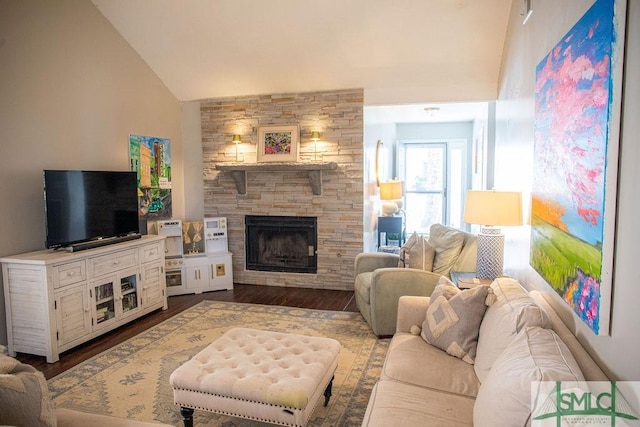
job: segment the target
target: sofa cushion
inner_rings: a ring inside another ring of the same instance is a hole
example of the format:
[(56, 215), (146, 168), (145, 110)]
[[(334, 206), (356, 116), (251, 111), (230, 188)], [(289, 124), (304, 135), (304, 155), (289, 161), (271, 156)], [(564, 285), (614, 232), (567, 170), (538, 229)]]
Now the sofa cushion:
[(445, 277), (442, 277), (432, 294), (426, 313), (426, 317), (422, 325), (421, 336), (429, 343), (470, 364), (474, 363), (480, 325), (487, 307), (485, 303), (489, 290), (488, 286), (477, 286), (471, 289), (461, 290)]
[(48, 387), (44, 375), (33, 367), (6, 355), (0, 353), (0, 425), (57, 426), (54, 406), (49, 396)]
[[(577, 338), (575, 334), (570, 331), (565, 324), (542, 294), (538, 291), (531, 291), (530, 294), (532, 297), (545, 312), (549, 319), (551, 325), (548, 329), (553, 329), (567, 346), (573, 355), (587, 381), (610, 381), (606, 375), (598, 365), (587, 352)], [(555, 293), (549, 293), (550, 297), (556, 297)]]
[(500, 425), (523, 426), (530, 424), (532, 401), (536, 404), (539, 399), (546, 399), (548, 394), (540, 391), (541, 381), (583, 381), (584, 377), (570, 351), (553, 330), (536, 327), (525, 327), (514, 339), (494, 363), (492, 368), (480, 388), (474, 408), (474, 425), (479, 427)]
[(544, 311), (533, 299), (529, 294), (516, 280), (509, 278), (498, 278), (490, 285), (496, 300), (487, 309), (480, 327), (474, 368), (481, 383), (486, 378), (494, 362), (510, 343), (520, 330), (527, 326), (537, 326), (545, 328), (550, 326), (548, 318)]
[(480, 384), (471, 365), (455, 357), (449, 355), (444, 351), (427, 343), (418, 335), (400, 332), (395, 334), (389, 345), (381, 376), (382, 379), (393, 380), (441, 391), (449, 394), (462, 395), (473, 398), (477, 395)]
[(433, 272), (447, 277), (462, 250), (465, 234), (463, 231), (450, 228), (440, 224), (434, 224), (430, 227), (429, 244), (435, 249), (435, 254), (433, 264)]
[(377, 383), (372, 391), (362, 425), (369, 427), (378, 426), (382, 427), (397, 426), (471, 426), (473, 421), (473, 412), (474, 398), (458, 395), (453, 395), (424, 387), (420, 387), (395, 381), (388, 381), (382, 380)]
[(477, 269), (477, 236), (474, 234), (464, 232), (463, 246), (460, 254), (452, 268), (451, 271), (462, 272), (475, 272)]
[(400, 254), (398, 267), (405, 268), (412, 268), (427, 271), (432, 271), (435, 252), (434, 248), (429, 244), (427, 239), (414, 232), (400, 250)]

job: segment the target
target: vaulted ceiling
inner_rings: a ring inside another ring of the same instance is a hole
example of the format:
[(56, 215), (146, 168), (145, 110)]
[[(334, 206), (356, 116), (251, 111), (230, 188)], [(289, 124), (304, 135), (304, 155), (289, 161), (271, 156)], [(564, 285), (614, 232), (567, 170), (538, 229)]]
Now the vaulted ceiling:
[(98, 9), (139, 54), (179, 100), (185, 101), (217, 97), (357, 88), (365, 88), (365, 105), (420, 102), (495, 100), (502, 52), (512, 0), (92, 0)]

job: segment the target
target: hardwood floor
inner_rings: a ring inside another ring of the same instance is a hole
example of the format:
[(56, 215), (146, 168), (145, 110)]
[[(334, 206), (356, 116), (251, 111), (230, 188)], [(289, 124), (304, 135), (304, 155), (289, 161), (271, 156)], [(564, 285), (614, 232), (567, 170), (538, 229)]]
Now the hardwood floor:
[(77, 347), (61, 354), (58, 362), (49, 364), (44, 357), (19, 353), (17, 358), (24, 363), (28, 363), (44, 373), (47, 379), (53, 377), (78, 364), (112, 347), (204, 300), (222, 301), (285, 306), (325, 310), (358, 312), (355, 302), (353, 291), (324, 290), (314, 289), (235, 284), (233, 290), (209, 292), (196, 295), (185, 295), (168, 297), (168, 309), (156, 311)]

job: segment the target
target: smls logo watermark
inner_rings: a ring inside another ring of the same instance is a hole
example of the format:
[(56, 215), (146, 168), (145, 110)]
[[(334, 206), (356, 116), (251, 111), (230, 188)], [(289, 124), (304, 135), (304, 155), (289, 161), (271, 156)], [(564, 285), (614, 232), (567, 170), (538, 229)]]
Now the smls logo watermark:
[(564, 382), (544, 382), (532, 385), (532, 427), (589, 426), (629, 426), (640, 427), (640, 420), (637, 411), (640, 394), (640, 382), (619, 382), (591, 381), (577, 382), (568, 381)]

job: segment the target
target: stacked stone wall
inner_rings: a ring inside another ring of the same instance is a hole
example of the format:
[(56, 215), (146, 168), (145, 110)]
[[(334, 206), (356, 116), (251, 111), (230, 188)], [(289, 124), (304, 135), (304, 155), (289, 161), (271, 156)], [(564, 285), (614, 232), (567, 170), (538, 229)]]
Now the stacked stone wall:
[[(353, 268), (355, 256), (363, 249), (363, 89), (237, 97), (201, 100), (201, 110), (205, 211), (207, 217), (227, 216), (229, 231), (229, 249), (233, 254), (234, 282), (249, 284), (351, 290), (353, 286)], [(318, 218), (318, 274), (283, 273), (245, 270), (244, 219), (246, 215), (314, 216)], [(229, 174), (216, 170), (215, 164), (235, 161), (236, 147), (231, 141), (234, 134), (241, 135), (242, 144), (237, 147), (242, 162), (255, 163), (259, 126), (282, 126), (298, 125), (300, 131), (299, 146), (300, 162), (320, 161), (337, 163), (337, 170), (322, 171), (322, 195), (313, 195), (307, 172), (290, 170), (247, 173), (246, 194), (238, 194), (234, 181)], [(321, 137), (317, 147), (311, 139), (311, 131), (320, 131)]]

